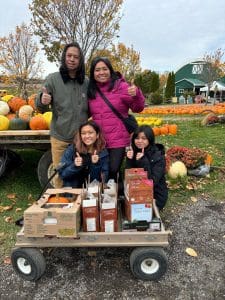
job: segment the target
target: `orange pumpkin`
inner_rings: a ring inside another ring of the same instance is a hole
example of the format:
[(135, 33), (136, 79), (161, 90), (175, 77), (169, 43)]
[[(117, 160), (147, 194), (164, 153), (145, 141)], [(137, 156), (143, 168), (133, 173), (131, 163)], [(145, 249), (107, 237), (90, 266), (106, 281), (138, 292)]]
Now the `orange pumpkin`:
[(16, 114), (14, 113), (10, 113), (5, 116), (10, 120), (15, 118), (16, 116)]
[(69, 201), (66, 197), (56, 196), (52, 196), (48, 199), (47, 203), (69, 203)]
[(169, 131), (168, 128), (168, 126), (162, 126), (160, 129), (161, 136), (162, 135), (167, 135)]
[(153, 127), (152, 129), (154, 133), (155, 136), (159, 136), (161, 132), (159, 127)]
[(27, 104), (26, 100), (23, 99), (18, 97), (14, 97), (7, 102), (12, 112), (15, 112), (19, 110), (21, 106), (25, 105)]
[(178, 126), (175, 124), (171, 124), (167, 127), (169, 128), (169, 134), (174, 135), (178, 134), (177, 133)]
[(46, 121), (42, 116), (38, 115), (36, 116), (35, 116), (30, 119), (29, 126), (31, 130), (46, 130), (48, 129), (48, 125)]
[(35, 110), (36, 109), (35, 105), (35, 101), (37, 94), (32, 94), (29, 98), (28, 100), (28, 104)]

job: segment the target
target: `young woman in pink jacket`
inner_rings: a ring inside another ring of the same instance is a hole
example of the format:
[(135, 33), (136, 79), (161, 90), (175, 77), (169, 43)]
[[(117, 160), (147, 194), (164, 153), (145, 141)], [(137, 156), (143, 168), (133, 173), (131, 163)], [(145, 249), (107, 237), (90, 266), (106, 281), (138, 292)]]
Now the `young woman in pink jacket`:
[(109, 59), (102, 57), (97, 57), (91, 61), (88, 91), (88, 98), (89, 110), (94, 122), (96, 122), (100, 127), (103, 133), (106, 143), (106, 148), (108, 149), (110, 162), (109, 169), (109, 178), (117, 180), (117, 175), (119, 171), (125, 155), (125, 148), (130, 145), (130, 136), (123, 122), (111, 109), (102, 98), (101, 93), (106, 97), (113, 106), (123, 117), (127, 117), (129, 109), (133, 112), (141, 112), (144, 108), (144, 97), (140, 89), (137, 88), (134, 84), (129, 85), (121, 75), (120, 73), (115, 72)]

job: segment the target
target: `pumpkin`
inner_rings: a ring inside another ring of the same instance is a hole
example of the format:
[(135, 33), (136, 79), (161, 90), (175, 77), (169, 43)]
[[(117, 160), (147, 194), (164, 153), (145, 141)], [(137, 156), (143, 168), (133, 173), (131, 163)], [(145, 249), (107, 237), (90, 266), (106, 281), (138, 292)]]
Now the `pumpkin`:
[(154, 133), (155, 136), (159, 136), (161, 132), (159, 127), (153, 127), (152, 129)]
[(187, 169), (184, 163), (180, 161), (175, 161), (174, 164), (173, 162), (169, 168), (168, 172), (168, 176), (173, 179), (175, 179), (179, 177), (183, 177), (187, 175)]
[(68, 198), (60, 196), (55, 195), (57, 196), (52, 196), (48, 199), (47, 203), (69, 203), (69, 202)]
[(19, 114), (18, 114), (20, 119), (22, 119), (28, 122), (32, 116), (33, 112), (33, 108), (29, 105), (25, 105), (21, 106), (19, 110)]
[(6, 116), (0, 115), (0, 131), (7, 130), (8, 130), (9, 124), (9, 120)]
[(31, 130), (46, 130), (48, 129), (48, 125), (46, 121), (43, 117), (43, 116), (38, 115), (33, 117), (32, 117), (29, 122), (29, 126)]
[(0, 101), (0, 115), (7, 115), (8, 114), (10, 110), (9, 106), (6, 102), (2, 101)]
[(13, 95), (6, 95), (1, 98), (1, 99), (6, 102), (7, 102), (15, 96)]
[(160, 134), (163, 135), (167, 135), (169, 131), (168, 128), (169, 127), (165, 125), (161, 127), (160, 128)]
[(52, 119), (52, 113), (53, 112), (50, 111), (46, 112), (42, 115), (43, 117), (46, 121), (48, 125), (48, 130), (50, 128), (50, 124)]
[(18, 117), (18, 113), (15, 118), (11, 119), (9, 122), (9, 130), (26, 130), (28, 126), (28, 123), (24, 120)]
[(36, 109), (35, 102), (37, 94), (32, 94), (28, 99), (28, 103), (33, 109), (34, 111)]
[(5, 116), (10, 120), (16, 117), (16, 114), (14, 113), (10, 113), (10, 112)]
[(23, 99), (18, 97), (15, 97), (11, 99), (8, 102), (8, 104), (12, 112), (15, 112), (19, 110), (21, 106), (25, 105), (27, 104), (26, 100)]
[(175, 124), (171, 124), (168, 126), (169, 132), (169, 134), (174, 135), (178, 134), (177, 133), (178, 126)]

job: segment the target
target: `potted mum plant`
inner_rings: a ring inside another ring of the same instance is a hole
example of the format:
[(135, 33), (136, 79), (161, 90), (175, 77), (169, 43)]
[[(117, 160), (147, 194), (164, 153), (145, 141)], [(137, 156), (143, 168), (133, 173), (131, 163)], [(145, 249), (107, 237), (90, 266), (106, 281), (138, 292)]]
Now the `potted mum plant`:
[(177, 161), (182, 161), (185, 165), (187, 169), (189, 175), (201, 176), (205, 176), (209, 173), (210, 169), (210, 165), (212, 161), (212, 157), (205, 151), (198, 148), (190, 148), (179, 146), (174, 146), (170, 148), (169, 148), (166, 153), (167, 165), (169, 165), (174, 162)]

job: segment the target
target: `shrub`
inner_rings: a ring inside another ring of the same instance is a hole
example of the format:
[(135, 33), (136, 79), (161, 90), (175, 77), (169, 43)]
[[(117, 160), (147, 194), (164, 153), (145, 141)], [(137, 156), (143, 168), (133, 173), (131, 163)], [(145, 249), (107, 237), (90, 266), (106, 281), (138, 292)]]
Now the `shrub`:
[(150, 103), (155, 105), (162, 104), (163, 100), (163, 99), (162, 95), (158, 92), (153, 92), (155, 93), (151, 93), (149, 97), (150, 101)]

